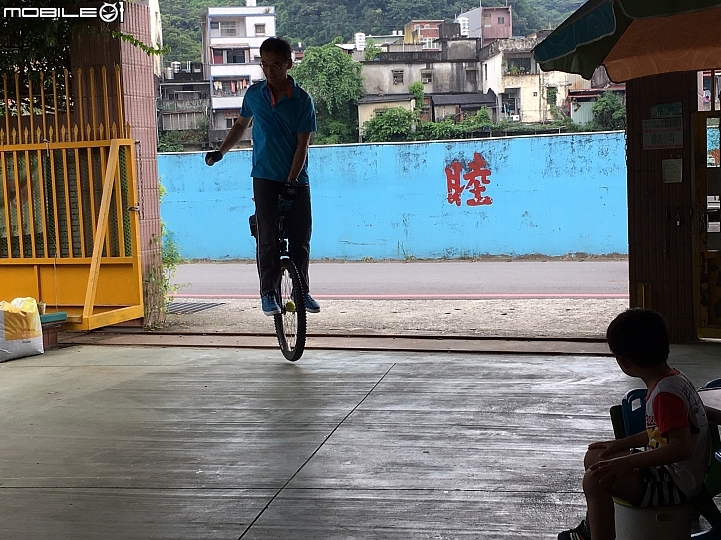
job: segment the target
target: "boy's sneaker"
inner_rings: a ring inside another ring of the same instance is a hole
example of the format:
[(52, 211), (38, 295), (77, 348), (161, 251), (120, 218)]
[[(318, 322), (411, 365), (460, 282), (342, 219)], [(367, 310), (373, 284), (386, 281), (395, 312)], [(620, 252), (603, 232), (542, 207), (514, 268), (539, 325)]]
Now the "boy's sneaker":
[(304, 297), (306, 311), (310, 313), (320, 313), (320, 306), (317, 301), (312, 298), (309, 293), (306, 293)]
[(590, 532), (587, 527), (585, 519), (575, 528), (570, 530), (564, 531), (558, 534), (558, 540), (591, 540)]
[(278, 304), (274, 293), (269, 293), (261, 297), (261, 299), (263, 313), (267, 316), (281, 315), (281, 310)]

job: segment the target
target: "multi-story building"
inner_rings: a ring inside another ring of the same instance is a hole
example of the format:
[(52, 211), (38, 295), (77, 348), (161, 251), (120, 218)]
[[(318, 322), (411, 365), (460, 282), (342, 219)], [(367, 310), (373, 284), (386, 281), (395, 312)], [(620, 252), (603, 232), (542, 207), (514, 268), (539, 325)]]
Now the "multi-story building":
[[(208, 8), (202, 19), (201, 25), (202, 37), (202, 61), (205, 75), (210, 84), (210, 145), (217, 145), (223, 140), (238, 117), (243, 98), (247, 89), (251, 84), (264, 78), (260, 63), (260, 46), (266, 38), (276, 36), (276, 18), (274, 6), (256, 6), (256, 0), (246, 0), (246, 7)], [(245, 140), (251, 136), (247, 132)]]
[[(404, 45), (418, 50), (395, 50), (400, 45), (390, 45), (387, 52), (381, 53), (376, 61), (366, 61), (361, 64), (366, 101), (373, 104), (373, 110), (391, 106), (398, 100), (391, 96), (409, 95), (409, 86), (417, 80), (423, 84), (425, 96), (431, 101), (424, 104), (426, 117), (436, 121), (452, 115), (458, 121), (483, 107), (487, 107), (494, 123), (504, 119), (526, 123), (552, 121), (556, 106), (569, 114), (569, 92), (591, 88), (591, 83), (579, 76), (560, 72), (543, 72), (533, 59), (532, 50), (545, 35), (539, 33), (525, 38), (500, 39), (481, 47), (481, 38), (439, 38), (440, 50), (422, 49), (420, 45)], [(386, 96), (386, 104), (372, 96)]]
[(440, 38), (440, 26), (445, 22), (442, 20), (412, 20), (404, 26), (404, 42), (410, 44), (422, 44), (424, 49), (439, 49), (440, 45), (437, 40)]
[(553, 119), (553, 110), (555, 106), (562, 107), (568, 103), (569, 90), (579, 90), (591, 88), (591, 82), (578, 75), (556, 72), (545, 72), (539, 68), (533, 57), (533, 48), (551, 31), (543, 31), (525, 38), (501, 39), (483, 47), (479, 53), (480, 69), (480, 80), (483, 92), (494, 91), (498, 97), (497, 108), (500, 117), (522, 122), (545, 122)]
[[(365, 60), (365, 52), (367, 44), (371, 43), (382, 50), (387, 52), (389, 46), (398, 43), (403, 44), (403, 31), (399, 30), (393, 30), (391, 34), (383, 35), (371, 35), (360, 32), (354, 33), (354, 41), (350, 43), (337, 44), (336, 46), (340, 48), (347, 54), (351, 56), (354, 61), (359, 62)], [(408, 45), (415, 48), (421, 45)]]
[(203, 77), (202, 64), (189, 62), (185, 70), (181, 70), (180, 62), (173, 62), (170, 67), (166, 68), (163, 81), (159, 85), (159, 95), (157, 103), (158, 113), (158, 131), (192, 130), (205, 128), (210, 106), (208, 82)]
[(359, 128), (380, 109), (397, 106), (399, 99), (404, 102), (409, 101), (409, 86), (415, 82), (422, 82), (425, 95), (422, 118), (429, 120), (438, 120), (452, 115), (458, 121), (484, 107), (489, 108), (492, 118), (495, 118), (496, 96), (492, 93), (485, 93), (480, 78), (478, 57), (480, 50), (480, 39), (439, 39), (440, 49), (434, 50), (423, 49), (417, 44), (417, 50), (407, 50), (408, 44), (402, 51), (400, 45), (390, 45), (387, 52), (381, 53), (376, 61), (366, 61), (362, 63), (362, 71), (365, 96), (361, 102), (372, 104), (372, 108), (366, 106), (365, 115), (361, 115), (359, 106)]
[(508, 39), (512, 37), (513, 26), (512, 23), (512, 10), (510, 5), (503, 7), (481, 7), (462, 13), (456, 17), (455, 21), (459, 23), (461, 27), (461, 35), (465, 37), (478, 38), (482, 40), (484, 45), (499, 39)]

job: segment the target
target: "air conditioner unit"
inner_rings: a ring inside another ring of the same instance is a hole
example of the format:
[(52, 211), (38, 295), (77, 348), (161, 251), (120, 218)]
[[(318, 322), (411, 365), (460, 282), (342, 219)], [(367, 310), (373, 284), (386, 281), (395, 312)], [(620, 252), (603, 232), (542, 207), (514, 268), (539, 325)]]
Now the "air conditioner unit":
[(520, 115), (511, 115), (510, 118), (513, 121), (519, 122), (520, 120)]

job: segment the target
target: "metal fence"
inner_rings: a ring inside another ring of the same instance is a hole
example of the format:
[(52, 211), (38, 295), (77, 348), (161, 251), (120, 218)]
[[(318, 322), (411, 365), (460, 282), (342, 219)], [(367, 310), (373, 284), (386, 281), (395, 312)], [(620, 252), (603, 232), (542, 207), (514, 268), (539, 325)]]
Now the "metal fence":
[(92, 68), (85, 75), (80, 68), (73, 76), (66, 70), (60, 78), (54, 73), (32, 73), (23, 78), (18, 73), (13, 77), (3, 76), (0, 114), (0, 299), (8, 300), (20, 296), (32, 296), (58, 311), (67, 311), (71, 326), (86, 329), (142, 317), (142, 282), (139, 252), (139, 232), (136, 200), (134, 142), (130, 137), (130, 126), (124, 122), (120, 70), (116, 65), (112, 86), (105, 66), (98, 72)]

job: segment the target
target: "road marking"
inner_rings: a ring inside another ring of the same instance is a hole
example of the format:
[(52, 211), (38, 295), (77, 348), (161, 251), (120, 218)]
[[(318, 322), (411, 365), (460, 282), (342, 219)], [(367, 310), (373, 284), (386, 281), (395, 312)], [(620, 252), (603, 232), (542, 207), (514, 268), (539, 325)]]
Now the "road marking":
[[(313, 294), (313, 298), (327, 300), (441, 300), (508, 299), (621, 299), (629, 299), (628, 293), (620, 293), (476, 293), (420, 294)], [(258, 294), (201, 294), (190, 293), (186, 294), (171, 294), (175, 298), (201, 299), (207, 298), (244, 299), (259, 299)]]

